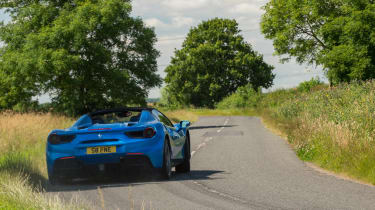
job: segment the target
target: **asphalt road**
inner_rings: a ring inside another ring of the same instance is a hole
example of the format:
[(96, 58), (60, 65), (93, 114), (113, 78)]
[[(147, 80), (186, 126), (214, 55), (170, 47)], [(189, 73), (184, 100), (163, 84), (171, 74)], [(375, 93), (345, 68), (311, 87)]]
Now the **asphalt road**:
[(309, 167), (297, 158), (295, 154), (286, 142), (266, 129), (258, 118), (250, 117), (203, 117), (191, 127), (192, 170), (190, 174), (175, 174), (170, 182), (153, 179), (153, 175), (140, 172), (125, 175), (120, 179), (105, 178), (97, 180), (83, 180), (50, 188), (47, 190), (68, 200), (74, 197), (91, 204), (92, 208), (103, 209), (202, 209), (375, 209), (375, 187), (359, 184), (319, 172)]

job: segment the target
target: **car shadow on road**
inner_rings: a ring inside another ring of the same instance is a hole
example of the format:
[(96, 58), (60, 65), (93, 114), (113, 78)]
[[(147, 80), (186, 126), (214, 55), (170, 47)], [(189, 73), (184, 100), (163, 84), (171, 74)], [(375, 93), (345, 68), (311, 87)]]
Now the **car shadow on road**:
[(223, 128), (231, 127), (235, 127), (239, 125), (216, 125), (214, 126), (192, 126), (188, 129), (191, 130), (196, 130), (205, 129), (216, 128), (220, 128), (225, 127)]
[(211, 177), (213, 175), (225, 173), (224, 171), (210, 170), (193, 170), (188, 173), (173, 173), (171, 180), (164, 180), (158, 177), (158, 173), (151, 171), (133, 171), (129, 173), (120, 174), (114, 175), (96, 176), (88, 178), (76, 179), (68, 182), (66, 181), (53, 186), (51, 185), (46, 186), (46, 192), (59, 192), (78, 191), (95, 190), (99, 188), (111, 188), (132, 186), (139, 185), (154, 184), (158, 184), (166, 182), (177, 182), (193, 180), (195, 181), (200, 180), (208, 180), (219, 179)]

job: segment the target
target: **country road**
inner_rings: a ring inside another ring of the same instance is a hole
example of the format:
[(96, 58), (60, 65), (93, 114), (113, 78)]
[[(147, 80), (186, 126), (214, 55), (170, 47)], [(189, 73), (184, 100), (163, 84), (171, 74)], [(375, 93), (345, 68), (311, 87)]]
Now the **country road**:
[(293, 151), (284, 140), (273, 134), (264, 127), (259, 118), (251, 117), (203, 117), (191, 127), (191, 148), (193, 156), (191, 162), (191, 174), (175, 174), (170, 181), (164, 181), (153, 179), (151, 175), (128, 174), (117, 180), (105, 178), (101, 180), (91, 181), (84, 180), (48, 188), (51, 194), (58, 194), (68, 200), (72, 197), (76, 197), (91, 204), (96, 209), (125, 209), (236, 209), (375, 209), (375, 187), (359, 184), (321, 173), (309, 167), (305, 163), (298, 159)]

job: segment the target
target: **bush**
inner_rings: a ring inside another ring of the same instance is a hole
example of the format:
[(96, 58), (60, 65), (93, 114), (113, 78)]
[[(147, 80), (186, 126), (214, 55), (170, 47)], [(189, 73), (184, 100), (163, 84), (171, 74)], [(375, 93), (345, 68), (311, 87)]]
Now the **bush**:
[(161, 89), (161, 96), (160, 100), (157, 105), (158, 105), (158, 107), (162, 109), (175, 110), (179, 108), (185, 107), (179, 102), (179, 101), (176, 95), (175, 95), (169, 91), (168, 87), (165, 87)]
[(255, 108), (261, 98), (261, 94), (260, 91), (255, 91), (250, 84), (247, 85), (242, 87), (239, 87), (235, 93), (225, 98), (215, 106), (219, 109), (224, 109), (243, 108)]
[(318, 86), (323, 84), (322, 80), (321, 82), (319, 78), (320, 77), (315, 77), (317, 78), (312, 78), (311, 80), (300, 83), (298, 87), (297, 88), (298, 91), (303, 92), (309, 92), (314, 88)]

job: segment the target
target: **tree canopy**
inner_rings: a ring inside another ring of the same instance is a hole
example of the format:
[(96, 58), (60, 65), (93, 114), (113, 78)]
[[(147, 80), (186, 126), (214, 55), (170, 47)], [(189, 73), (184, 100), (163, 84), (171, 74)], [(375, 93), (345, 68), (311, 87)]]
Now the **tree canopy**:
[(288, 60), (294, 56), (299, 63), (305, 63), (319, 65), (323, 66), (331, 83), (349, 82), (355, 80), (365, 80), (375, 78), (375, 4), (373, 0), (272, 0), (264, 6), (265, 12), (261, 20), (262, 31), (268, 39), (272, 39), (277, 55), (284, 56), (282, 60)]
[(11, 17), (11, 21), (0, 25), (0, 38), (3, 44), (0, 50), (1, 55), (0, 64), (0, 108), (11, 108), (17, 104), (30, 102), (33, 96), (48, 93), (52, 96), (52, 103), (57, 110), (74, 115), (84, 113), (96, 109), (133, 104), (145, 104), (145, 99), (150, 89), (161, 84), (161, 77), (156, 74), (157, 68), (156, 58), (160, 55), (154, 47), (156, 37), (153, 29), (145, 26), (141, 18), (130, 17), (131, 5), (129, 0), (66, 0), (62, 1), (50, 0), (1, 0), (0, 7), (6, 8)]
[(215, 103), (219, 102), (225, 97), (235, 92), (238, 87), (244, 86), (250, 83), (255, 90), (261, 87), (268, 88), (273, 84), (274, 75), (272, 73), (273, 67), (264, 62), (263, 56), (253, 50), (251, 45), (244, 40), (240, 33), (237, 22), (234, 20), (214, 18), (216, 19), (204, 21), (196, 27), (192, 28), (184, 41), (181, 49), (175, 51), (175, 54), (166, 70), (167, 75), (165, 79), (166, 85), (164, 93), (167, 93), (169, 100), (184, 105), (193, 105), (197, 107), (214, 107)]

